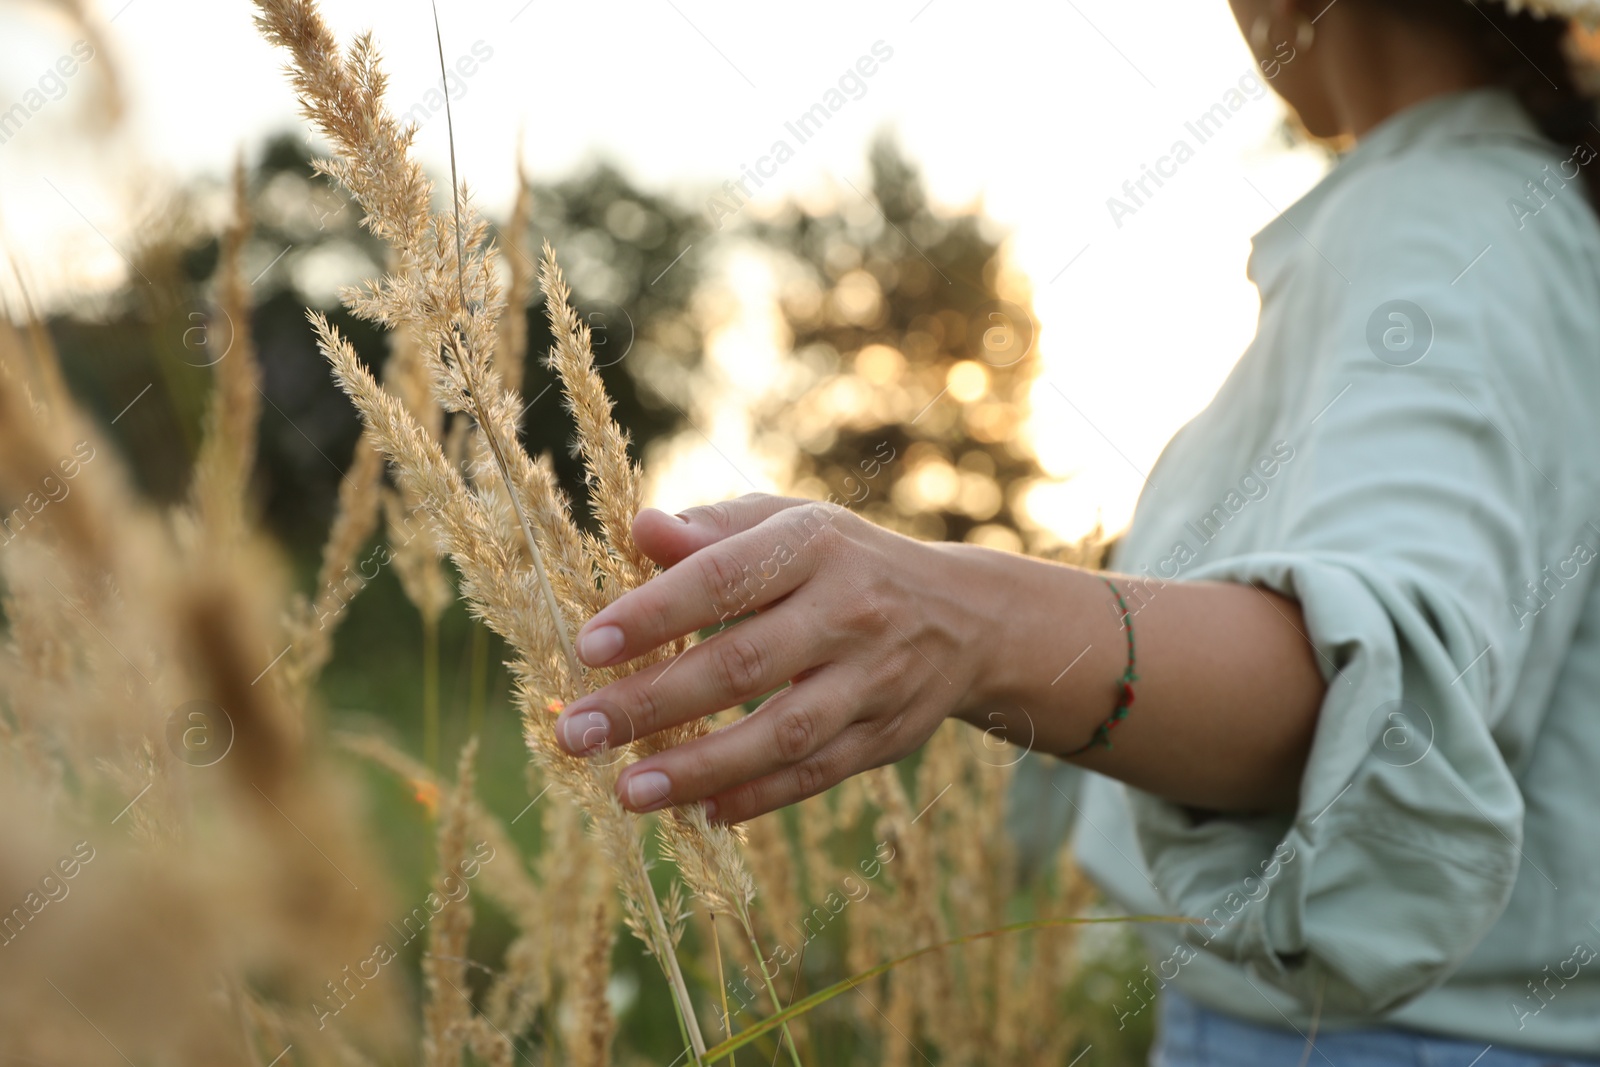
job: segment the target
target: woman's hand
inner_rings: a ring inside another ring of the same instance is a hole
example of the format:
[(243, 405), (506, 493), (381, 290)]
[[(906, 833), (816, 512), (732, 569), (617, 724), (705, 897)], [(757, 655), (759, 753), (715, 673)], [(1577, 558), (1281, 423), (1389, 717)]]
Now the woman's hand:
[(639, 548), (668, 570), (594, 615), (577, 636), (579, 658), (595, 668), (624, 662), (679, 637), (722, 622), (723, 629), (680, 655), (589, 694), (565, 709), (555, 731), (564, 748), (578, 755), (632, 741), (777, 690), (754, 713), (707, 736), (644, 758), (622, 773), (618, 799), (635, 812), (703, 801), (711, 818), (738, 822), (814, 795), (859, 772), (901, 759), (923, 744), (945, 718), (974, 702), (984, 626), (971, 610), (973, 590), (961, 572), (959, 547), (925, 544), (882, 529), (835, 505), (752, 494), (731, 502), (692, 509), (678, 519), (648, 508), (635, 518), (634, 535)]

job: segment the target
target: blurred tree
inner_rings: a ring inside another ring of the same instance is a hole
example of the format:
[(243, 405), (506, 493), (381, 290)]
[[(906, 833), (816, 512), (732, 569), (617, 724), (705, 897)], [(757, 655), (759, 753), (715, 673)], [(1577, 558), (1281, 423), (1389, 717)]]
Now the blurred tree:
[[(603, 161), (562, 182), (534, 187), (530, 240), (514, 251), (514, 235), (503, 232), (501, 243), (507, 255), (524, 254), (537, 261), (541, 241), (549, 240), (572, 286), (574, 307), (591, 326), (599, 371), (614, 401), (617, 421), (629, 431), (636, 460), (648, 444), (681, 429), (683, 386), (700, 364), (705, 329), (692, 304), (705, 279), (704, 219), (674, 201), (642, 192), (617, 168)], [(535, 292), (528, 314), (529, 358), (522, 391), (530, 406), (525, 416), (525, 438), (534, 452), (550, 451), (560, 478), (581, 514), (586, 510), (587, 496), (568, 418), (557, 410), (559, 387), (543, 361), (553, 341), (545, 319), (542, 298)]]
[(1047, 546), (1050, 536), (1029, 519), (1020, 501), (1031, 484), (1045, 476), (1020, 431), (1037, 362), (1030, 290), (1021, 274), (1006, 264), (996, 226), (976, 211), (942, 215), (930, 208), (919, 174), (891, 137), (879, 136), (871, 147), (871, 198), (851, 188), (843, 202), (821, 214), (791, 206), (777, 220), (753, 223), (750, 229), (778, 254), (779, 304), (792, 336), (793, 368), (787, 384), (757, 423), (765, 429), (763, 445), (793, 452), (793, 484), (802, 495), (835, 500), (886, 526), (927, 539), (966, 540), (1014, 550)]
[[(267, 525), (299, 550), (319, 546), (359, 430), (355, 412), (334, 385), (305, 320), (307, 307), (322, 310), (373, 364), (382, 363), (388, 345), (382, 333), (338, 305), (337, 288), (385, 270), (384, 249), (360, 224), (361, 209), (312, 169), (312, 152), (303, 139), (285, 134), (269, 141), (249, 178), (255, 230), (245, 258), (255, 300), (253, 332), (263, 367), (263, 412), (256, 487)], [(83, 303), (50, 320), (69, 380), (118, 437), (142, 487), (158, 499), (175, 500), (184, 494), (213, 362), (225, 357), (230, 324), (212, 322), (208, 286), (218, 251), (213, 220), (221, 187), (182, 189), (148, 223), (132, 261), (136, 271), (125, 290), (85, 313)], [(703, 223), (692, 213), (635, 189), (619, 170), (601, 162), (564, 182), (534, 187), (532, 229), (519, 244), (509, 232), (499, 235), (504, 254), (536, 258), (539, 238), (551, 239), (574, 287), (574, 301), (596, 330), (597, 353), (621, 423), (631, 428), (636, 450), (676, 427), (680, 417), (655, 386), (693, 370), (701, 345), (700, 330), (688, 307), (701, 278), (698, 254), (680, 255)], [(524, 438), (533, 453), (551, 452), (566, 490), (581, 507), (585, 497), (580, 470), (567, 449), (573, 433), (542, 360), (551, 342), (538, 293), (521, 312), (529, 327)]]

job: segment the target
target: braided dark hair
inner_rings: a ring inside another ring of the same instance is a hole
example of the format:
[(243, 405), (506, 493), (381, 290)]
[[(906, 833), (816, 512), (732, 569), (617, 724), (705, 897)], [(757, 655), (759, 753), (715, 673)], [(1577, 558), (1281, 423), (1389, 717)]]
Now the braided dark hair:
[(1387, 12), (1426, 23), (1432, 29), (1450, 32), (1474, 51), (1489, 83), (1511, 90), (1541, 132), (1571, 155), (1585, 186), (1588, 203), (1600, 214), (1600, 114), (1600, 99), (1594, 91), (1596, 70), (1580, 55), (1576, 29), (1567, 17), (1537, 17), (1525, 10), (1512, 13), (1505, 4), (1472, 0), (1371, 0)]

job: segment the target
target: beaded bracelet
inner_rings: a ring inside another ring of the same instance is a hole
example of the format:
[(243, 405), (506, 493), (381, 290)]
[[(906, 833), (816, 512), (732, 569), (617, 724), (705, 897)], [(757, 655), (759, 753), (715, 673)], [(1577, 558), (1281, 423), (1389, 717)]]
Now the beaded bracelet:
[(1120, 609), (1122, 625), (1127, 635), (1128, 660), (1121, 681), (1118, 701), (1112, 712), (1095, 730), (1089, 742), (1079, 748), (1065, 754), (1069, 757), (1077, 756), (1099, 745), (1111, 750), (1110, 733), (1128, 714), (1135, 697), (1132, 683), (1139, 679), (1135, 672), (1136, 658), (1131, 612), (1124, 597), (1110, 578), (1104, 578)]

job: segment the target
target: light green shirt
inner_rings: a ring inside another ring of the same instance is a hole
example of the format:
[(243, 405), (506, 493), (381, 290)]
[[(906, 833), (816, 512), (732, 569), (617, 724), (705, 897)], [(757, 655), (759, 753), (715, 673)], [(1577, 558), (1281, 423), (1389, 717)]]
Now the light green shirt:
[(1600, 233), (1577, 171), (1600, 162), (1544, 141), (1511, 97), (1496, 89), (1427, 100), (1378, 126), (1305, 197), (1256, 236), (1248, 270), (1263, 299), (1257, 336), (1208, 408), (1177, 434), (1152, 470), (1114, 569), (1166, 580), (1224, 579), (1272, 588), (1299, 600), (1328, 687), (1294, 817), (1207, 817), (1091, 774), (1076, 802), (1079, 863), (1124, 908), (1210, 918), (1204, 927), (1146, 929), (1155, 956), (1145, 988), (1172, 982), (1205, 1005), (1270, 1025), (1306, 1028), (1320, 996), (1322, 1027), (1392, 1023), (1510, 1046), (1600, 1055), (1600, 586)]

